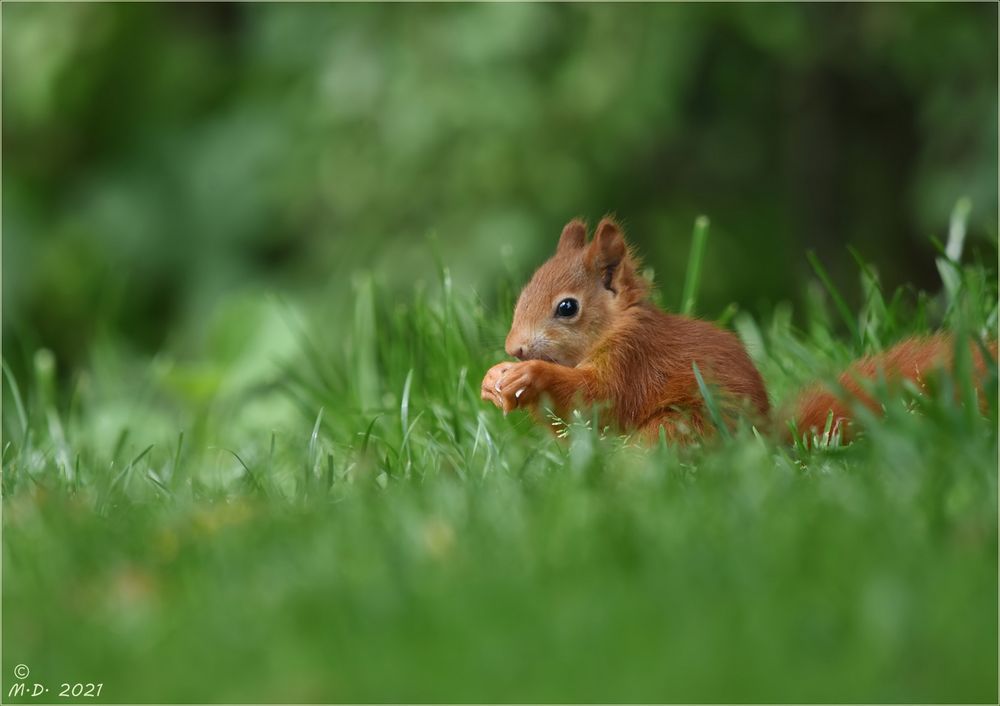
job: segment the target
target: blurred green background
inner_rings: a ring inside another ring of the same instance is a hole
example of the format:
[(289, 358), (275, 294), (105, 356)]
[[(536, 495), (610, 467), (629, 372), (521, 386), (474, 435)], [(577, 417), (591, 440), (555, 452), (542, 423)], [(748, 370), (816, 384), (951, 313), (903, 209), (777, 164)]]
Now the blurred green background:
[(219, 302), (265, 290), (350, 305), (352, 274), (365, 268), (402, 293), (446, 263), (459, 283), (477, 288), (490, 308), (501, 277), (523, 278), (550, 250), (563, 222), (578, 214), (593, 220), (612, 210), (624, 220), (670, 304), (679, 298), (692, 221), (701, 212), (712, 217), (711, 241), (702, 278), (701, 313), (715, 316), (730, 301), (757, 313), (800, 293), (810, 273), (803, 252), (814, 248), (847, 292), (856, 292), (856, 268), (845, 246), (851, 244), (878, 267), (887, 285), (935, 286), (931, 235), (944, 236), (947, 215), (958, 196), (972, 197), (969, 251), (990, 252), (997, 235), (997, 6), (993, 4), (608, 5), (604, 4), (351, 5), (353, 4), (16, 4), (3, 6), (3, 354), (19, 372), (39, 345), (53, 349), (63, 374), (83, 366), (94, 344), (107, 340), (140, 354), (165, 349), (195, 356)]
[[(664, 304), (679, 303), (696, 215), (712, 218), (696, 313), (731, 325), (747, 344), (777, 406), (804, 382), (826, 379), (859, 355), (938, 327), (996, 340), (997, 142), (997, 6), (993, 4), (2, 4), (3, 399), (3, 695), (19, 662), (31, 667), (31, 681), (108, 682), (99, 700), (123, 702), (364, 701), (995, 702), (997, 678), (997, 386), (992, 370), (978, 405), (970, 376), (947, 378), (925, 398), (893, 397), (857, 444), (798, 448), (762, 438), (747, 427), (693, 448), (638, 448), (575, 419), (564, 444), (520, 413), (507, 417), (478, 399), (479, 376), (499, 358), (516, 288), (549, 253), (568, 218), (617, 212), (655, 273)], [(934, 257), (962, 197), (973, 203), (961, 263)], [(821, 287), (805, 256), (814, 250), (847, 302)], [(848, 246), (878, 271), (862, 273)]]

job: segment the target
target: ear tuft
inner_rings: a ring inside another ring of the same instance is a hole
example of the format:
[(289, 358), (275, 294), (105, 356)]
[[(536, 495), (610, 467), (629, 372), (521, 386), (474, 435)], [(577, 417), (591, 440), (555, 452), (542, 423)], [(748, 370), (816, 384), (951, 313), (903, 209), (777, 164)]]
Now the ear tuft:
[(597, 228), (587, 256), (588, 263), (595, 269), (604, 270), (608, 268), (615, 269), (626, 256), (627, 250), (622, 232), (617, 223), (612, 218), (606, 217), (599, 224)]
[(625, 241), (622, 229), (610, 215), (601, 220), (584, 256), (584, 263), (592, 275), (596, 275), (605, 289), (609, 291), (626, 306), (645, 300), (648, 296), (650, 284), (639, 272), (640, 263)]
[(564, 228), (561, 234), (557, 248), (557, 252), (582, 249), (586, 245), (587, 230), (585, 222), (580, 219), (572, 219)]

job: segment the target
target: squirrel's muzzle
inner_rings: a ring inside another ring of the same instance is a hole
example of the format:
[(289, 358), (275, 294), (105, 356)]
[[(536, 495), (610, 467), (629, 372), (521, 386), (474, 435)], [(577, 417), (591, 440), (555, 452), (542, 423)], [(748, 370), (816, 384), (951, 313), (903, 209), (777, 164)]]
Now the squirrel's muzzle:
[(523, 361), (528, 357), (525, 347), (520, 345), (518, 346), (507, 346), (506, 352), (511, 356)]

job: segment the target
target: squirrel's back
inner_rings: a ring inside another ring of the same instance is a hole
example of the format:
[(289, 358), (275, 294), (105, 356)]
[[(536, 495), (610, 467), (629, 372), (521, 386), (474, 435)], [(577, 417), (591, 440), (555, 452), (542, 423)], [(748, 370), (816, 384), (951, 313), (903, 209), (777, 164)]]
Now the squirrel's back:
[(709, 322), (662, 311), (647, 300), (622, 311), (620, 320), (597, 346), (585, 363), (601, 370), (621, 427), (643, 429), (655, 436), (661, 423), (679, 421), (686, 415), (696, 431), (704, 431), (704, 397), (694, 371), (695, 365), (730, 422), (739, 416), (748, 415), (760, 421), (767, 419), (770, 407), (764, 382), (737, 336)]

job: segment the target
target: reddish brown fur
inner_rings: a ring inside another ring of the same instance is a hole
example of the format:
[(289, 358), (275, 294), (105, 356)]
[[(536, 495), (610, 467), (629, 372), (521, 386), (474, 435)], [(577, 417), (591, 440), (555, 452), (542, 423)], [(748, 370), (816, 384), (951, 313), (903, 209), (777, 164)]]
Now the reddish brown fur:
[[(662, 426), (668, 438), (677, 439), (704, 432), (707, 416), (692, 364), (696, 362), (705, 382), (711, 386), (729, 422), (739, 413), (749, 413), (765, 420), (770, 406), (762, 379), (736, 336), (707, 322), (660, 311), (648, 300), (649, 284), (638, 272), (638, 263), (613, 220), (606, 218), (599, 224), (593, 240), (587, 245), (585, 225), (576, 220), (565, 227), (556, 254), (540, 267), (519, 298), (507, 344), (507, 353), (525, 360), (518, 363), (500, 363), (486, 373), (481, 396), (507, 411), (517, 408), (536, 408), (540, 401), (547, 398), (558, 415), (565, 418), (574, 407), (605, 403), (607, 422), (620, 431), (636, 430), (646, 437), (657, 437)], [(559, 300), (570, 295), (580, 301), (580, 314), (571, 322), (553, 316)]]
[[(639, 273), (639, 264), (613, 219), (603, 218), (589, 244), (585, 223), (575, 219), (564, 228), (555, 255), (538, 269), (520, 295), (506, 344), (507, 352), (522, 361), (495, 364), (484, 376), (480, 395), (506, 412), (523, 407), (537, 412), (540, 402), (548, 400), (556, 414), (565, 419), (574, 407), (604, 405), (604, 421), (620, 431), (637, 431), (647, 439), (655, 439), (662, 428), (669, 439), (680, 441), (696, 438), (710, 429), (704, 400), (692, 368), (695, 362), (717, 399), (728, 424), (741, 414), (766, 424), (770, 405), (762, 379), (737, 337), (711, 323), (661, 311), (649, 301), (649, 284)], [(907, 378), (923, 389), (928, 372), (952, 365), (953, 341), (947, 334), (908, 340), (879, 355), (858, 360), (840, 379), (840, 394), (818, 385), (804, 391), (793, 406), (792, 416), (800, 432), (823, 431), (831, 409), (838, 429), (847, 436), (850, 405), (857, 400), (877, 413), (880, 404), (865, 391), (865, 382), (882, 375), (891, 386)], [(557, 303), (568, 296), (580, 301), (580, 313), (570, 319), (555, 316)], [(973, 346), (973, 363), (981, 380), (986, 366), (977, 346)], [(989, 343), (994, 360), (997, 355), (997, 342)]]
[[(799, 433), (804, 434), (807, 442), (811, 433), (823, 433), (832, 411), (831, 434), (839, 431), (845, 440), (852, 434), (850, 407), (857, 402), (878, 414), (881, 404), (866, 391), (872, 381), (881, 377), (890, 389), (897, 388), (905, 379), (914, 382), (920, 390), (926, 390), (927, 379), (935, 373), (952, 367), (955, 342), (949, 334), (939, 334), (934, 336), (908, 339), (877, 355), (865, 357), (855, 362), (839, 378), (840, 391), (818, 384), (806, 389), (794, 403), (791, 416)], [(985, 362), (978, 346), (971, 344), (971, 354), (977, 380), (982, 380), (985, 372)], [(997, 342), (993, 341), (987, 346), (993, 358), (997, 358)], [(980, 394), (981, 406), (986, 399)]]

